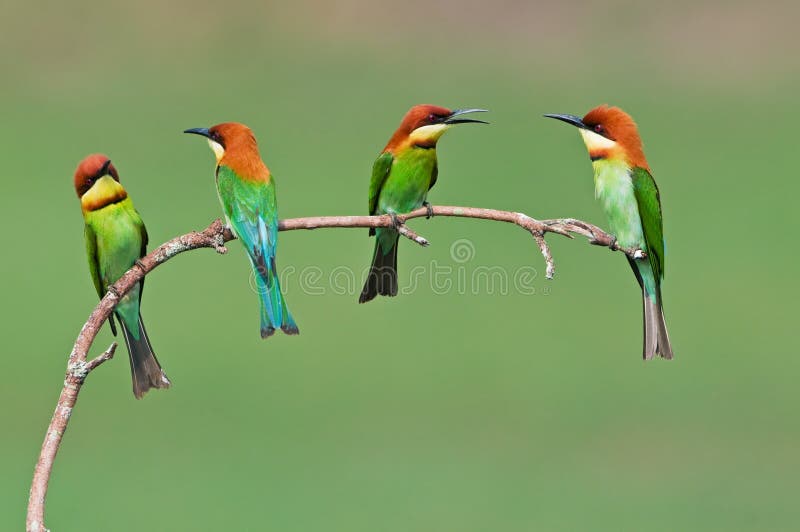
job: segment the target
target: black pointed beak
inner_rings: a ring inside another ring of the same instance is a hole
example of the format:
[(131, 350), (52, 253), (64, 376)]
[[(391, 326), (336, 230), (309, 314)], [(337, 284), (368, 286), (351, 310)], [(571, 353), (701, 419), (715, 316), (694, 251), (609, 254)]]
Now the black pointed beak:
[(472, 108), (470, 109), (457, 109), (452, 111), (451, 115), (446, 118), (443, 123), (450, 125), (456, 124), (471, 123), (477, 123), (488, 124), (488, 122), (480, 120), (475, 119), (463, 118), (459, 119), (454, 117), (470, 113), (481, 112), (488, 112), (488, 110), (482, 109)]
[(111, 160), (107, 159), (101, 168), (100, 172), (98, 173), (98, 177), (101, 177), (109, 174), (109, 168), (111, 164)]
[(211, 134), (208, 128), (192, 128), (184, 130), (184, 133), (194, 134), (206, 137), (206, 138), (210, 138)]
[(567, 123), (577, 127), (581, 129), (588, 129), (588, 128), (581, 118), (577, 116), (568, 114), (545, 114), (544, 117), (556, 119)]

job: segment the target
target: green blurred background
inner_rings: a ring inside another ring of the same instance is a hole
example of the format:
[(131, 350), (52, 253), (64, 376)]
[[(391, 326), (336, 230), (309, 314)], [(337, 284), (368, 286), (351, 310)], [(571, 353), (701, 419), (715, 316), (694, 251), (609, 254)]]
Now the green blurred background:
[[(155, 243), (206, 225), (220, 213), (212, 178), (213, 156), (200, 139), (180, 134), (183, 129), (236, 119), (252, 126), (278, 183), (281, 217), (364, 213), (371, 164), (409, 106), (418, 103), (490, 108), (490, 127), (458, 127), (440, 142), (440, 177), (431, 201), (523, 211), (536, 218), (571, 216), (606, 225), (594, 196), (590, 164), (576, 131), (540, 117), (545, 112), (583, 113), (600, 102), (620, 105), (636, 117), (662, 194), (667, 242), (666, 312), (677, 359), (642, 363), (639, 289), (621, 255), (551, 235), (557, 279), (545, 282), (543, 261), (528, 234), (510, 225), (454, 219), (417, 220), (412, 227), (433, 242), (426, 250), (401, 241), (401, 283), (407, 286), (412, 268), (453, 267), (451, 281), (484, 267), (535, 268), (534, 294), (455, 286), (443, 295), (423, 281), (410, 295), (358, 306), (355, 299), (373, 247), (364, 229), (282, 233), (278, 265), (287, 272), (286, 295), (303, 334), (260, 341), (256, 298), (248, 286), (249, 267), (237, 242), (226, 257), (204, 250), (180, 256), (149, 276), (142, 310), (153, 344), (175, 386), (134, 401), (125, 349), (87, 380), (53, 472), (46, 521), (54, 530), (272, 530), (277, 531), (796, 530), (800, 428), (797, 412), (796, 272), (797, 128), (800, 121), (797, 4), (742, 2), (404, 2), (268, 3), (146, 0), (137, 2), (19, 2), (6, 5), (0, 27), (3, 164), (7, 187), (0, 198), (7, 241), (0, 266), (4, 282), (2, 314), (3, 382), (0, 388), (0, 531), (22, 528), (30, 478), (61, 385), (70, 346), (96, 300), (85, 263), (81, 215), (71, 180), (77, 161), (92, 151), (110, 154)], [(330, 286), (331, 272), (357, 271), (360, 283), (344, 294)], [(467, 238), (468, 261), (455, 262), (450, 248)], [(106, 327), (93, 348), (97, 354), (113, 340)]]

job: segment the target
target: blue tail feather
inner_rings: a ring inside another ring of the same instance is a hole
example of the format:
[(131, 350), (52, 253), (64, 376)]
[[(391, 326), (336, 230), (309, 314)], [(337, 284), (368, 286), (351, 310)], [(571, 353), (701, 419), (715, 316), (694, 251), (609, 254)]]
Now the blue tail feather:
[(262, 339), (272, 335), (279, 328), (287, 334), (299, 334), (299, 329), (290, 313), (283, 297), (278, 279), (273, 268), (268, 268), (265, 278), (260, 275), (258, 267), (254, 264), (255, 275), (260, 304), (261, 332)]
[(256, 216), (255, 223), (249, 223), (240, 219), (233, 219), (232, 228), (245, 247), (253, 269), (260, 306), (260, 326), (262, 339), (272, 335), (277, 329), (281, 329), (287, 334), (298, 334), (298, 328), (290, 314), (281, 292), (275, 261), (275, 255), (277, 239), (277, 218), (272, 226), (262, 216)]

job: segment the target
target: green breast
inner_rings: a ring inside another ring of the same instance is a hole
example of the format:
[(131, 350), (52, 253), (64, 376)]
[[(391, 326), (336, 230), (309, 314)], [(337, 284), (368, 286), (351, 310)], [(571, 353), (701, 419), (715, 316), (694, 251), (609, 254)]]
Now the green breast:
[[(97, 270), (104, 288), (118, 280), (140, 257), (142, 246), (143, 223), (129, 198), (120, 202), (111, 204), (87, 214), (85, 220), (94, 233), (96, 241), (96, 254)], [(134, 317), (138, 314), (138, 307), (139, 287), (137, 286), (126, 295), (117, 307), (118, 312), (124, 313), (127, 306), (135, 307)]]
[(384, 213), (390, 212), (399, 213), (405, 213), (419, 208), (426, 199), (436, 164), (436, 153), (435, 148), (427, 149), (414, 147), (407, 149), (395, 157), (391, 170), (381, 190), (378, 200), (378, 211)]
[(268, 222), (277, 221), (277, 205), (274, 182), (273, 178), (266, 182), (248, 180), (238, 177), (232, 169), (223, 165), (218, 168), (216, 178), (218, 196), (227, 220), (235, 231), (237, 222), (243, 222), (254, 223), (259, 216)]
[(628, 166), (621, 161), (601, 159), (593, 162), (596, 197), (600, 202), (609, 222), (609, 229), (617, 238), (620, 245), (627, 247), (638, 247), (644, 249), (645, 243), (640, 215)]

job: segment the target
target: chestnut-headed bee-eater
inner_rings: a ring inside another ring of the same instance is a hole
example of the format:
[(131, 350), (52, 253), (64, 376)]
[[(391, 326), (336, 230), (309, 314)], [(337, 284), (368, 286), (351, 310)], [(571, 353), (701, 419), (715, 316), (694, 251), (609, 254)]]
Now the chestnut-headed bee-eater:
[[(118, 173), (108, 157), (99, 153), (86, 157), (78, 166), (74, 176), (74, 186), (80, 202), (85, 224), (85, 239), (90, 273), (99, 297), (104, 296), (109, 286), (113, 284), (145, 254), (148, 240), (146, 229), (130, 198), (120, 182)], [(144, 278), (134, 288), (119, 300), (109, 321), (112, 332), (116, 337), (115, 315), (119, 322), (129, 354), (134, 394), (137, 399), (151, 388), (167, 388), (171, 384), (158, 362), (153, 351), (142, 321), (140, 309)]]
[[(431, 105), (418, 105), (411, 108), (404, 117), (400, 125), (374, 163), (369, 187), (368, 210), (370, 215), (401, 214), (413, 211), (424, 205), (430, 207), (427, 201), (427, 193), (436, 183), (438, 172), (436, 150), (437, 141), (452, 125), (464, 123), (488, 123), (483, 121), (458, 117), (467, 113), (487, 111), (483, 109), (461, 109), (453, 110)], [(371, 228), (368, 234), (377, 236), (371, 267), (365, 284), (359, 298), (359, 303), (368, 302), (378, 295), (395, 296), (398, 290), (397, 273), (397, 250), (399, 235), (394, 228)]]
[(288, 309), (280, 288), (275, 257), (276, 253), (279, 222), (274, 178), (260, 156), (256, 140), (250, 128), (242, 124), (230, 122), (219, 124), (209, 128), (198, 128), (188, 129), (183, 132), (205, 136), (216, 157), (215, 177), (218, 194), (228, 226), (245, 247), (253, 269), (260, 302), (260, 332), (262, 338), (270, 337), (278, 327), (287, 334), (298, 334), (299, 330)]
[(609, 221), (610, 228), (620, 246), (640, 249), (646, 253), (646, 259), (627, 258), (643, 292), (644, 339), (643, 356), (646, 361), (658, 355), (666, 359), (674, 358), (663, 314), (661, 285), (664, 275), (664, 246), (662, 213), (659, 190), (648, 165), (636, 124), (629, 114), (618, 108), (601, 105), (588, 112), (583, 118), (566, 114), (549, 114), (544, 116), (563, 121), (578, 128), (587, 147), (594, 170), (595, 192)]

